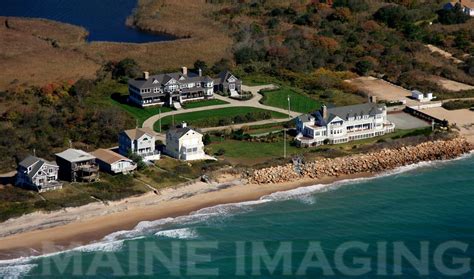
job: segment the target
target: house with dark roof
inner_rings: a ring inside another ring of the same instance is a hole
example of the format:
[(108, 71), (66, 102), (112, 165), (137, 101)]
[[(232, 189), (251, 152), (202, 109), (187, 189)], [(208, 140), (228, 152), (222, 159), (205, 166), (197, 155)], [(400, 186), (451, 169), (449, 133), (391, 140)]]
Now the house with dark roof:
[(206, 99), (213, 99), (215, 89), (223, 92), (227, 90), (232, 94), (241, 91), (241, 81), (228, 72), (221, 73), (218, 78), (214, 79), (208, 76), (203, 76), (201, 69), (196, 72), (189, 71), (185, 66), (180, 72), (168, 73), (150, 76), (148, 72), (144, 72), (142, 78), (130, 79), (128, 83), (129, 91), (128, 101), (140, 107), (156, 105), (165, 105), (173, 107), (180, 108), (182, 103)]
[(233, 75), (231, 72), (227, 71), (222, 71), (214, 81), (215, 86), (215, 90), (218, 91), (228, 94), (232, 97), (239, 97), (242, 91), (241, 87), (242, 85), (242, 81)]
[(209, 159), (209, 156), (205, 155), (203, 140), (202, 141), (203, 136), (200, 132), (195, 129), (188, 127), (186, 123), (182, 123), (180, 127), (171, 129), (167, 131), (166, 138), (166, 153), (170, 156), (179, 160), (200, 160)]
[(130, 153), (136, 154), (142, 157), (146, 161), (152, 161), (159, 160), (161, 155), (159, 151), (156, 148), (156, 142), (155, 133), (151, 129), (145, 128), (137, 128), (133, 129), (127, 130), (122, 131), (119, 135), (119, 153), (124, 156), (129, 156)]
[(62, 183), (58, 182), (58, 174), (59, 168), (57, 164), (34, 156), (29, 156), (19, 163), (17, 171), (16, 182), (17, 186), (34, 190), (41, 192), (60, 189), (62, 188)]
[(326, 144), (334, 144), (343, 143), (355, 140), (364, 139), (383, 135), (394, 131), (395, 125), (387, 120), (387, 109), (384, 104), (370, 103), (361, 104), (348, 106), (329, 108), (323, 105), (321, 109), (311, 114), (305, 114), (297, 117), (296, 122), (297, 135), (296, 140), (299, 145), (305, 147)]

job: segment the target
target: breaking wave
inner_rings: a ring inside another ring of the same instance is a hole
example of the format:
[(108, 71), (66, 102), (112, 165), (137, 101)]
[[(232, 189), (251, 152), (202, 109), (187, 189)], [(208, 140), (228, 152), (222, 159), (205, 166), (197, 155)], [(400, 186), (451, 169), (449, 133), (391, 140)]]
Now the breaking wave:
[(194, 239), (198, 237), (199, 236), (195, 229), (187, 228), (179, 228), (181, 229), (168, 230), (160, 231), (155, 234), (155, 236), (170, 238), (181, 239)]

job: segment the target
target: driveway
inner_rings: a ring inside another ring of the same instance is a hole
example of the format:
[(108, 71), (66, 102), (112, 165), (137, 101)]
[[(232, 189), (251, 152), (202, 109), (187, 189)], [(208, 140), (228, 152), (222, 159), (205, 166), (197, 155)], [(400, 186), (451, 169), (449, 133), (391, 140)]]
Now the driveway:
[[(214, 98), (228, 102), (228, 104), (194, 108), (190, 109), (176, 110), (153, 116), (144, 121), (142, 127), (153, 129), (156, 122), (161, 118), (169, 116), (193, 112), (235, 107), (250, 107), (257, 108), (288, 114), (288, 110), (264, 105), (259, 102), (263, 97), (259, 92), (266, 89), (274, 89), (279, 87), (272, 84), (267, 85), (255, 86), (242, 86), (242, 91), (249, 91), (253, 94), (253, 98), (245, 101), (241, 101), (229, 98), (216, 94), (214, 94)], [(254, 125), (259, 125), (285, 122), (290, 119), (270, 119), (254, 122), (241, 124), (207, 128), (201, 129), (204, 131), (219, 130), (229, 128), (237, 129), (243, 126)], [(157, 133), (156, 137), (164, 143), (165, 141), (165, 134), (161, 133)], [(298, 112), (290, 111), (289, 115), (294, 118), (302, 114)]]

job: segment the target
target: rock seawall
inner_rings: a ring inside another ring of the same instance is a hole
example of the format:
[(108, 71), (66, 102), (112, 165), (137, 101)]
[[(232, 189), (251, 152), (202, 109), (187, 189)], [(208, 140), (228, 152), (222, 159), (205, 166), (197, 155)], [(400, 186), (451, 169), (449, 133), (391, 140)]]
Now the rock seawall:
[(272, 167), (256, 170), (250, 175), (249, 182), (258, 184), (279, 183), (293, 181), (300, 178), (309, 178), (316, 179), (324, 177), (336, 177), (342, 175), (348, 175), (362, 173), (375, 173), (425, 161), (453, 159), (474, 149), (474, 146), (463, 138), (450, 139), (452, 140), (428, 142), (422, 143), (415, 146), (409, 146), (392, 149), (385, 149), (375, 152), (331, 159), (323, 159), (301, 164), (299, 172), (295, 171), (295, 167), (292, 163), (281, 166)]

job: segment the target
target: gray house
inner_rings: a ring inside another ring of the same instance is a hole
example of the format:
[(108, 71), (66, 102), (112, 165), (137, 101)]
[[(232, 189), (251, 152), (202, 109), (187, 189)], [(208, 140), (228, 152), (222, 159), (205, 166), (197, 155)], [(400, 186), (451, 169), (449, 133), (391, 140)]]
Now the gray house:
[(29, 156), (20, 162), (17, 170), (16, 183), (17, 186), (35, 190), (39, 192), (45, 192), (45, 191), (61, 189), (62, 187), (62, 183), (58, 182), (58, 172), (59, 168), (57, 164), (34, 156)]
[(215, 86), (214, 87), (215, 91), (220, 91), (226, 93), (230, 93), (228, 94), (232, 97), (236, 97), (240, 95), (242, 91), (241, 87), (243, 82), (236, 77), (229, 71), (225, 71), (220, 73), (218, 77), (214, 82)]
[(74, 182), (93, 182), (97, 180), (99, 176), (99, 168), (96, 162), (96, 157), (84, 151), (70, 148), (60, 153), (56, 153), (56, 162), (60, 168), (59, 171), (59, 178), (63, 180)]
[(182, 103), (193, 101), (213, 98), (214, 90), (224, 91), (229, 89), (231, 93), (240, 92), (240, 86), (241, 82), (228, 72), (222, 73), (218, 78), (214, 79), (208, 76), (203, 76), (201, 69), (196, 72), (189, 71), (185, 66), (180, 72), (168, 73), (150, 76), (148, 72), (144, 72), (142, 78), (130, 79), (128, 83), (129, 91), (128, 101), (140, 107), (156, 105), (165, 105), (177, 108), (180, 108)]

